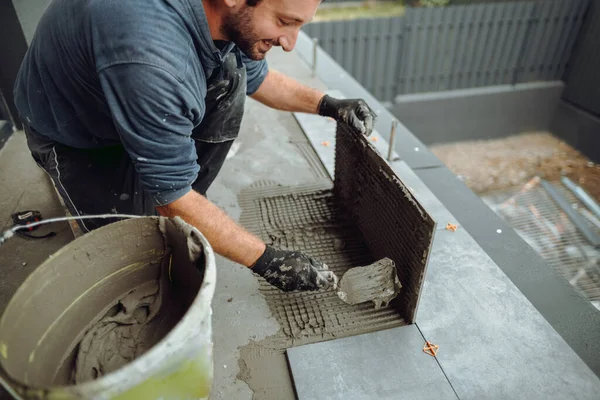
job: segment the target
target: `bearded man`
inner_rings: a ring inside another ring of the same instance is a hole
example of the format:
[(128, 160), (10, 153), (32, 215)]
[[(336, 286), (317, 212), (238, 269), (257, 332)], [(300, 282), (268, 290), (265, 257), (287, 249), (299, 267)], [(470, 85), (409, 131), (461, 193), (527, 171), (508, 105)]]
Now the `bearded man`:
[[(286, 51), (293, 51), (301, 26), (314, 17), (321, 0), (53, 0), (45, 11), (19, 72), (14, 95), (33, 159), (49, 174), (72, 215), (94, 215), (114, 212), (139, 215), (179, 216), (202, 232), (217, 253), (248, 267), (282, 291), (315, 290), (334, 284), (335, 277), (324, 264), (303, 253), (278, 249), (268, 245), (238, 225), (205, 197), (206, 191), (217, 175), (240, 128), (246, 96), (279, 110), (320, 114), (350, 125), (359, 135), (372, 132), (375, 115), (364, 101), (335, 99), (268, 68), (265, 55), (275, 45)], [(85, 233), (108, 222), (97, 219), (78, 222)]]

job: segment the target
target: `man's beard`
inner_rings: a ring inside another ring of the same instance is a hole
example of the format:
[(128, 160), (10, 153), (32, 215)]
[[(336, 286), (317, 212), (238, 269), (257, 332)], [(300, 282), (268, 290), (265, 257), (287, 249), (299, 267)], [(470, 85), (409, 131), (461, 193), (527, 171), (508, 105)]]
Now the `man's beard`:
[(265, 58), (266, 52), (261, 51), (258, 47), (259, 43), (262, 41), (254, 31), (251, 19), (252, 10), (250, 6), (245, 6), (237, 13), (228, 14), (225, 18), (221, 30), (245, 55), (254, 60), (261, 60)]

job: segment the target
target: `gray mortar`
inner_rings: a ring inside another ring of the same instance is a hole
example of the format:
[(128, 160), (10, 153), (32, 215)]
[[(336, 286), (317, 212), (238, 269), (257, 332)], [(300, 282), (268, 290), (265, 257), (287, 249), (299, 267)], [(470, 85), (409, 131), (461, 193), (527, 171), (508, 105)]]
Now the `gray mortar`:
[[(242, 210), (240, 222), (268, 243), (283, 249), (300, 250), (327, 264), (337, 276), (342, 276), (352, 266), (369, 264), (374, 261), (364, 243), (364, 239), (348, 217), (335, 203), (329, 180), (295, 187), (259, 184), (240, 192), (239, 200)], [(260, 290), (267, 301), (273, 315), (281, 325), (282, 333), (291, 339), (290, 344), (305, 339), (322, 340), (329, 337), (348, 336), (405, 324), (402, 318), (391, 306), (373, 310), (372, 306), (364, 304), (353, 306), (341, 301), (334, 290), (305, 293), (284, 293), (260, 279)], [(343, 249), (334, 244), (344, 242)]]
[[(285, 355), (286, 349), (295, 346), (401, 326), (406, 324), (397, 311), (389, 306), (376, 310), (370, 304), (350, 305), (341, 301), (334, 290), (305, 293), (283, 293), (259, 278), (259, 290), (281, 328), (279, 332), (263, 340), (241, 347), (238, 361), (239, 371), (237, 378), (247, 383), (253, 392), (255, 399), (270, 400), (291, 399), (295, 397), (288, 375), (288, 367)], [(368, 264), (374, 261), (364, 244), (364, 240), (348, 218), (334, 203), (331, 180), (324, 180), (311, 184), (289, 187), (266, 181), (258, 182), (240, 193), (239, 202), (242, 212), (239, 222), (268, 242), (282, 248), (302, 250), (327, 264), (338, 276), (342, 276), (351, 266)]]
[(375, 309), (379, 309), (382, 305), (386, 306), (397, 296), (400, 291), (401, 287), (397, 274), (395, 263), (389, 258), (385, 258), (370, 265), (353, 268), (347, 271), (340, 280), (337, 293), (341, 300), (348, 304), (354, 305), (369, 302), (373, 302)]
[(321, 160), (310, 143), (306, 142), (296, 142), (294, 144), (302, 155), (306, 160), (310, 167), (310, 169), (314, 176), (316, 180), (329, 179), (329, 175)]

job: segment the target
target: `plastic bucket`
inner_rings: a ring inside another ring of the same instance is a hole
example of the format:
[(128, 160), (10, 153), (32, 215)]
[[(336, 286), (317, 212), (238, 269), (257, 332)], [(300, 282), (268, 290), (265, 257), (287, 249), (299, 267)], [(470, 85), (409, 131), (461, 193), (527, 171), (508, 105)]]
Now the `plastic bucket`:
[[(13, 296), (0, 321), (0, 377), (4, 386), (15, 398), (34, 399), (201, 399), (208, 398), (213, 378), (211, 307), (216, 277), (214, 254), (208, 242), (199, 231), (177, 218), (144, 217), (114, 223), (89, 233), (65, 246), (36, 269)], [(134, 308), (129, 300), (133, 296), (141, 297), (145, 290), (153, 294), (139, 301)], [(108, 349), (107, 342), (116, 343), (113, 350)], [(106, 365), (113, 366), (120, 363), (119, 367), (111, 371)], [(135, 335), (126, 329), (135, 329)]]

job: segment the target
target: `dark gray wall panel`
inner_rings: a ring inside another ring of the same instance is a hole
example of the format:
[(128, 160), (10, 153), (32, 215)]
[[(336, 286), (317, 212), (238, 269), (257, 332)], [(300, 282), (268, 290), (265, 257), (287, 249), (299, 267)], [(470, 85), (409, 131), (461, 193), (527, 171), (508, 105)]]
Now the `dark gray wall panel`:
[(558, 106), (550, 128), (552, 132), (566, 142), (580, 151), (596, 163), (600, 163), (600, 117), (597, 116), (569, 103), (562, 101)]
[(392, 107), (392, 111), (396, 117), (426, 145), (458, 141), (497, 138), (528, 131), (548, 130), (564, 87), (563, 82), (557, 82), (511, 85), (426, 94), (398, 96), (396, 103)]

